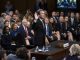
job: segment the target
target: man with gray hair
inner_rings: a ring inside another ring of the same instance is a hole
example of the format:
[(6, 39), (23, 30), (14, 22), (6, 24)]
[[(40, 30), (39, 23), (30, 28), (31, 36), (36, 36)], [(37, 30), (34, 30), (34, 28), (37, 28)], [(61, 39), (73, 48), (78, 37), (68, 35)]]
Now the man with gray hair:
[(20, 47), (21, 46), (25, 46), (26, 44), (25, 37), (26, 39), (26, 29), (27, 25), (26, 27), (27, 23), (27, 21), (28, 20), (24, 19), (23, 18), (21, 26), (19, 28), (19, 37), (18, 46)]

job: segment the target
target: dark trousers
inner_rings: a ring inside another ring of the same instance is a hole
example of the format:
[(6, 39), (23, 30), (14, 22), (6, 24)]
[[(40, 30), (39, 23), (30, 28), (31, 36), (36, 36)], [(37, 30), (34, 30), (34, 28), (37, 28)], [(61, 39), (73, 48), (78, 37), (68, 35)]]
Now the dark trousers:
[(41, 36), (35, 35), (34, 40), (34, 45), (39, 46), (37, 47), (42, 48), (44, 45), (45, 47), (45, 36), (43, 36), (39, 35)]

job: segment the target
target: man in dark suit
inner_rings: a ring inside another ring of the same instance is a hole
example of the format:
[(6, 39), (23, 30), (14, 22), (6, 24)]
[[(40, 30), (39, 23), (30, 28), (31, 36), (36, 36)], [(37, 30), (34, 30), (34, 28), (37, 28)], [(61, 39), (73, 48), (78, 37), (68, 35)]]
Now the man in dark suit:
[(38, 18), (36, 22), (37, 23), (32, 24), (34, 25), (33, 29), (34, 31), (34, 35), (35, 45), (39, 46), (41, 49), (45, 44), (45, 38), (44, 25), (44, 20), (45, 14), (44, 10), (40, 9), (42, 10), (38, 10), (38, 12), (37, 12), (39, 17)]
[(57, 16), (57, 12), (53, 11), (52, 13), (52, 17), (56, 24), (57, 23), (59, 22), (59, 16)]
[(76, 38), (76, 32), (77, 26), (77, 22), (75, 18), (74, 13), (72, 11), (70, 18), (69, 19), (69, 23), (68, 21), (69, 25), (69, 31), (71, 31), (73, 35), (74, 38)]
[(75, 29), (77, 24), (76, 25), (77, 22), (74, 16), (74, 13), (71, 13), (71, 17), (69, 19), (69, 27)]
[(66, 29), (64, 18), (63, 16), (60, 16), (59, 21), (57, 24), (57, 30), (61, 32), (61, 33), (65, 33)]
[(20, 41), (19, 42), (19, 46), (25, 46), (26, 44), (25, 37), (26, 39), (26, 30), (25, 32), (26, 28), (27, 21), (24, 19), (23, 18), (22, 24), (19, 28), (19, 36), (18, 34)]
[(49, 23), (49, 19), (47, 18), (45, 18), (45, 34), (49, 41), (53, 40), (52, 39), (52, 28), (50, 24)]
[(63, 16), (60, 16), (59, 21), (57, 24), (57, 26), (56, 26), (58, 31), (59, 31), (61, 35), (60, 34), (61, 38), (61, 39), (65, 39), (66, 33), (67, 29), (66, 31), (66, 26), (65, 21)]

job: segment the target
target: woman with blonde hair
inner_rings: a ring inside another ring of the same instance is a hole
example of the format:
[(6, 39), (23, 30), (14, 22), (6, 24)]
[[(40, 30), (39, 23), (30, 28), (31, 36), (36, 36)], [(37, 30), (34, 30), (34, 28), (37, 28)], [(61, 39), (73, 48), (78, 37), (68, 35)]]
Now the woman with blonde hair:
[(73, 44), (70, 48), (69, 50), (70, 52), (69, 57), (68, 55), (65, 59), (64, 57), (64, 60), (80, 60), (80, 48), (79, 44)]

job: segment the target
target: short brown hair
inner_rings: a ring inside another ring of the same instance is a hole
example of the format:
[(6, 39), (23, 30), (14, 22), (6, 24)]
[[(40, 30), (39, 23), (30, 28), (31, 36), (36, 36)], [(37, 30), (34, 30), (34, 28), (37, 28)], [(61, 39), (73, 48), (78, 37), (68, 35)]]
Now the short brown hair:
[(17, 49), (16, 54), (17, 57), (22, 59), (27, 60), (29, 59), (28, 56), (27, 52), (28, 54), (28, 49), (27, 51), (26, 47), (21, 47)]
[(0, 47), (0, 60), (2, 60), (4, 58), (4, 54), (6, 54), (6, 51), (4, 50)]

